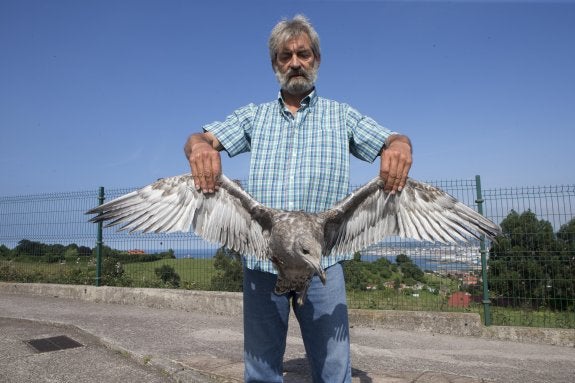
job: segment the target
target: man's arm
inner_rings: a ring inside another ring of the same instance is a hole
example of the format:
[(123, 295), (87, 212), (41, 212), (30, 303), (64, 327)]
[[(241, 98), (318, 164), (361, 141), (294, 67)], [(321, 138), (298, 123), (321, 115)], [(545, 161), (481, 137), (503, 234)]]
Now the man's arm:
[(385, 182), (385, 191), (392, 192), (401, 191), (405, 185), (410, 168), (412, 164), (412, 147), (410, 139), (406, 136), (398, 134), (394, 134), (388, 137), (381, 152), (380, 176)]
[(195, 184), (197, 189), (205, 193), (212, 193), (218, 188), (217, 181), (221, 173), (221, 162), (220, 151), (223, 150), (223, 147), (215, 135), (209, 132), (192, 134), (188, 139), (184, 147), (185, 154), (188, 159)]

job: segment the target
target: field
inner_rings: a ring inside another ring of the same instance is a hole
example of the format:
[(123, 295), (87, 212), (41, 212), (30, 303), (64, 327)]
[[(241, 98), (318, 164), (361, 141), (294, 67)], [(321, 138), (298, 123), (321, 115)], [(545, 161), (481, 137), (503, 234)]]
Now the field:
[[(171, 266), (180, 277), (181, 287), (189, 289), (210, 289), (210, 282), (216, 271), (213, 266), (213, 259), (163, 259), (152, 262), (144, 262), (126, 263), (121, 266), (121, 273), (115, 264), (108, 265), (104, 262), (103, 278), (108, 276), (112, 278), (108, 284), (113, 285), (142, 287), (165, 287), (160, 284), (160, 278), (156, 275), (155, 270), (163, 265)], [(88, 285), (95, 284), (96, 274), (96, 266), (92, 258), (79, 258), (62, 262), (48, 263), (31, 258), (17, 261), (0, 260), (0, 281), (76, 284), (84, 284)]]
[(125, 274), (133, 280), (136, 285), (146, 285), (146, 281), (154, 281), (158, 280), (155, 270), (163, 265), (167, 265), (173, 267), (175, 272), (181, 277), (181, 286), (184, 288), (198, 290), (209, 290), (212, 277), (215, 275), (216, 271), (213, 266), (213, 259), (164, 259), (153, 262), (137, 263), (129, 263), (124, 265)]

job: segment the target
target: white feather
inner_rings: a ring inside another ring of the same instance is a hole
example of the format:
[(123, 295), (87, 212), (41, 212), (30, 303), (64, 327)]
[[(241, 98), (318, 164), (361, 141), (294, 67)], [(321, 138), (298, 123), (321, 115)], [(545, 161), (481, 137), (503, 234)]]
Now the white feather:
[(91, 221), (110, 221), (107, 226), (121, 224), (120, 230), (151, 232), (178, 232), (193, 231), (205, 239), (260, 258), (266, 258), (267, 240), (260, 224), (252, 218), (246, 206), (265, 208), (246, 193), (234, 182), (222, 175), (220, 188), (214, 194), (204, 194), (196, 190), (191, 174), (162, 179), (148, 186), (115, 199), (89, 211), (90, 214), (99, 213)]
[[(100, 214), (91, 221), (109, 221), (108, 226), (121, 224), (121, 230), (156, 232), (194, 231), (198, 235), (209, 241), (218, 243), (244, 254), (250, 254), (262, 259), (267, 257), (270, 245), (269, 236), (272, 229), (272, 218), (293, 220), (294, 234), (299, 224), (298, 215), (265, 207), (252, 198), (239, 185), (222, 175), (220, 179), (220, 187), (215, 193), (204, 194), (196, 190), (192, 176), (188, 174), (163, 179), (136, 191), (127, 194), (89, 211)], [(440, 189), (409, 179), (402, 192), (391, 194), (383, 191), (383, 181), (376, 177), (318, 216), (324, 223), (324, 233), (316, 233), (315, 238), (325, 238), (323, 253), (341, 254), (359, 251), (390, 236), (408, 237), (419, 240), (455, 243), (483, 235), (493, 238), (501, 232), (498, 226)]]

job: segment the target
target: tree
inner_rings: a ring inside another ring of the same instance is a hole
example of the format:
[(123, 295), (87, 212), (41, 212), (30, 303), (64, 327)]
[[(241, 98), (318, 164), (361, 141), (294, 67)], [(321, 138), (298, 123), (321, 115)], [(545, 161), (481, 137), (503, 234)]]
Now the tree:
[(81, 256), (88, 257), (92, 255), (92, 250), (90, 247), (84, 246), (81, 246), (77, 247), (77, 252), (79, 256)]
[[(573, 264), (568, 261), (566, 257), (561, 256), (561, 243), (557, 239), (553, 231), (552, 225), (547, 221), (538, 219), (534, 213), (529, 210), (520, 214), (512, 210), (501, 223), (503, 234), (491, 248), (488, 264), (488, 279), (491, 291), (502, 299), (500, 303), (533, 307), (547, 307), (552, 309), (563, 310), (567, 309), (567, 302), (573, 299)], [(569, 229), (565, 228), (561, 235), (566, 237)]]
[(155, 269), (155, 273), (162, 281), (166, 285), (176, 288), (180, 287), (180, 278), (179, 274), (175, 271), (174, 267), (169, 265), (164, 264), (160, 267)]
[(43, 244), (39, 242), (27, 240), (28, 239), (22, 239), (15, 248), (14, 252), (16, 256), (39, 256), (43, 255)]
[(239, 253), (223, 247), (218, 249), (214, 257), (214, 268), (216, 269), (216, 273), (211, 280), (211, 286), (213, 290), (226, 291), (243, 291), (243, 268), (241, 256)]
[(564, 279), (556, 282), (557, 286), (565, 289), (567, 294), (571, 293), (571, 299), (575, 298), (575, 229), (575, 217), (567, 223), (561, 226), (560, 230), (558, 231), (557, 236), (559, 243), (561, 255), (564, 260), (563, 264), (565, 265), (563, 271)]
[(111, 257), (107, 257), (102, 260), (102, 269), (101, 280), (102, 284), (112, 286), (132, 286), (133, 282), (131, 278), (126, 274), (122, 263), (117, 259)]
[(571, 252), (571, 256), (575, 256), (574, 251), (575, 253), (575, 217), (567, 223), (561, 226), (561, 227), (557, 234), (557, 238), (560, 243), (561, 249), (565, 251)]
[(381, 257), (372, 262), (362, 262), (360, 254), (356, 253), (353, 260), (348, 261), (344, 265), (344, 272), (347, 290), (366, 290), (370, 285), (375, 286), (379, 289), (383, 289), (388, 281), (393, 280), (398, 288), (403, 283), (407, 285), (415, 285), (417, 281), (425, 282), (425, 274), (407, 255), (401, 254), (396, 257), (396, 264), (390, 262), (386, 257)]
[(64, 254), (67, 247), (61, 244), (53, 244), (51, 245), (44, 245), (47, 255), (51, 256), (51, 257), (63, 259)]
[(175, 253), (173, 249), (171, 249), (171, 248), (166, 251), (168, 252), (162, 252), (161, 255), (164, 258), (172, 259), (176, 259)]
[(3, 244), (1, 244), (0, 247), (0, 257), (8, 258), (11, 254), (11, 250)]
[[(103, 258), (112, 257), (118, 258), (123, 252), (119, 250), (115, 249), (113, 249), (107, 245), (103, 245), (102, 248), (102, 256)], [(97, 248), (95, 246), (91, 251), (90, 255), (94, 257), (96, 257)]]
[(423, 282), (425, 281), (425, 277), (424, 273), (411, 259), (411, 258), (404, 254), (399, 254), (396, 258), (396, 262), (399, 266), (404, 279), (404, 282), (408, 285), (414, 285), (416, 281)]
[(354, 255), (353, 260), (344, 263), (344, 276), (347, 290), (365, 290), (366, 284), (363, 277), (362, 268), (361, 254), (357, 251)]
[(68, 246), (65, 251), (64, 253), (64, 257), (67, 258), (77, 258), (78, 256), (78, 248), (76, 247)]

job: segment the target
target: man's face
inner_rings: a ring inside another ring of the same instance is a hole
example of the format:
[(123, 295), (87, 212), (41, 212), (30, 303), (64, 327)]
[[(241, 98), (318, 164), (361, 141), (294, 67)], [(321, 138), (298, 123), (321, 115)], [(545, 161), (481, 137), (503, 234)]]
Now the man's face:
[(319, 59), (314, 54), (311, 48), (311, 43), (309, 38), (306, 34), (302, 34), (289, 40), (280, 47), (273, 65), (276, 76), (281, 86), (282, 90), (294, 95), (300, 95), (308, 92), (313, 89), (317, 76), (317, 72), (319, 65)]

